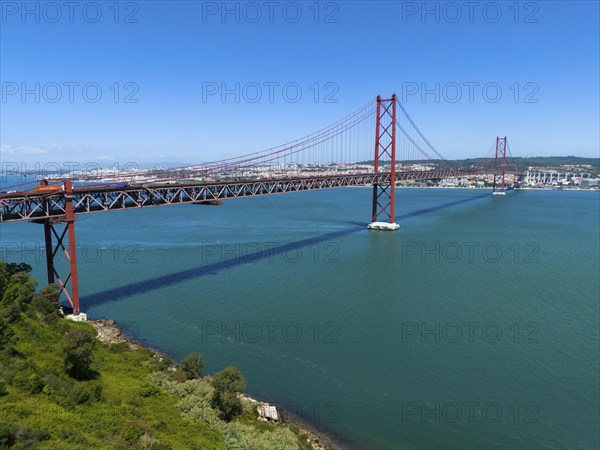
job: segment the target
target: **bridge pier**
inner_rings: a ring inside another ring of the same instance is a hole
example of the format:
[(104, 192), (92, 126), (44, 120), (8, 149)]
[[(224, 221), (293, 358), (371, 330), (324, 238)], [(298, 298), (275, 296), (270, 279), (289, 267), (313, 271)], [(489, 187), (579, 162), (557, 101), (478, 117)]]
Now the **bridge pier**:
[(378, 175), (380, 162), (386, 162), (389, 157), (390, 169), (389, 179), (379, 175), (373, 184), (372, 215), (372, 222), (368, 225), (368, 229), (393, 231), (399, 229), (399, 225), (395, 221), (395, 200), (396, 140), (396, 106), (398, 102), (394, 93), (391, 99), (383, 99), (378, 95), (377, 100), (377, 110), (376, 125), (374, 171)]
[[(48, 284), (57, 283), (61, 291), (65, 295), (73, 310), (73, 320), (86, 320), (85, 314), (80, 313), (77, 263), (75, 229), (75, 217), (73, 207), (73, 193), (72, 182), (66, 179), (64, 183), (65, 197), (65, 209), (66, 215), (59, 217), (34, 220), (33, 222), (43, 224), (44, 228), (45, 247), (47, 274)], [(69, 271), (65, 276), (61, 277), (56, 268), (55, 263), (59, 250), (63, 253), (67, 260), (69, 265)], [(62, 230), (58, 229), (58, 224), (65, 224)], [(54, 245), (53, 236), (56, 240), (56, 245)], [(65, 238), (67, 242), (65, 245)]]

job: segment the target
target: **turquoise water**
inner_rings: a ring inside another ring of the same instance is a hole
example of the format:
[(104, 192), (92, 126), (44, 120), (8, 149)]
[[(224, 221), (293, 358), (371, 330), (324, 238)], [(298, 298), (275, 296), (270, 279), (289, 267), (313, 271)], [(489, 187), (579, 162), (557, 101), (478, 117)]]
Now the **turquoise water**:
[[(208, 373), (234, 364), (248, 377), (248, 392), (298, 414), (335, 436), (345, 448), (375, 449), (458, 448), (599, 448), (599, 311), (600, 197), (597, 192), (517, 191), (496, 199), (477, 190), (399, 189), (396, 208), (401, 229), (393, 233), (366, 231), (371, 195), (370, 189), (354, 188), (227, 201), (220, 207), (185, 205), (80, 216), (76, 226), (83, 311), (94, 317), (112, 318), (123, 324), (136, 338), (179, 357), (196, 350), (206, 355)], [(2, 226), (2, 259), (32, 263), (35, 275), (44, 280), (41, 226), (32, 224), (6, 224)], [(443, 204), (446, 208), (425, 212)]]

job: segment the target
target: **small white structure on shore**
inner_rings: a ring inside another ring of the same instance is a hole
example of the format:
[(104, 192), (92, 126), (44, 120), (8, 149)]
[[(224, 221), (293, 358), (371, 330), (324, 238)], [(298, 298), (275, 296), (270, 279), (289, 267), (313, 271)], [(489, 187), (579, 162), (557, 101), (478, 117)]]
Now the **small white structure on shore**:
[(87, 314), (83, 313), (80, 312), (78, 315), (69, 314), (64, 317), (67, 319), (76, 322), (87, 322)]
[(276, 407), (268, 404), (266, 404), (258, 407), (259, 416), (264, 419), (269, 421), (278, 422), (279, 420), (277, 411)]
[(373, 222), (368, 225), (368, 229), (371, 230), (377, 230), (394, 231), (399, 229), (400, 228), (399, 224), (395, 223), (381, 222)]

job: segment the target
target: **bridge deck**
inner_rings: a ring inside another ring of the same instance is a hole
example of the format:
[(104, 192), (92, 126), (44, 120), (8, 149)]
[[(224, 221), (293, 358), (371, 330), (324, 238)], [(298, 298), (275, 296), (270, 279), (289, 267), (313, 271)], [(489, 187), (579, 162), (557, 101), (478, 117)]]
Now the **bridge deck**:
[[(375, 183), (383, 184), (389, 182), (390, 172), (319, 176), (282, 178), (259, 180), (224, 181), (162, 184), (157, 183), (139, 186), (132, 185), (127, 187), (105, 186), (82, 186), (74, 188), (72, 201), (75, 214), (79, 214), (155, 206), (211, 201), (223, 199), (345, 187), (371, 185)], [(44, 194), (29, 191), (5, 194), (0, 197), (0, 222), (35, 220), (41, 220), (60, 217), (66, 214), (66, 194), (62, 191)], [(450, 177), (487, 174), (490, 170), (479, 168), (451, 169), (425, 171), (395, 172), (396, 181), (445, 178)]]

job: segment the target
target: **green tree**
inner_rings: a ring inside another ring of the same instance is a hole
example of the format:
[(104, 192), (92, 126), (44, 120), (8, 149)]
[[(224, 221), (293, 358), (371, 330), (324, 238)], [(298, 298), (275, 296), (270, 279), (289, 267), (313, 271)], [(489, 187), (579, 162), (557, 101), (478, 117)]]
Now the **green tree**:
[(2, 296), (0, 299), (0, 317), (4, 317), (9, 323), (14, 323), (18, 321), (22, 312), (27, 310), (35, 294), (35, 290), (37, 283), (36, 279), (31, 279), (26, 271), (20, 271), (7, 278), (7, 272), (3, 272), (2, 291)]
[(181, 367), (183, 371), (188, 379), (192, 379), (199, 378), (203, 369), (204, 369), (205, 363), (204, 357), (198, 353), (191, 353), (184, 358), (181, 362)]
[(6, 271), (9, 276), (11, 276), (17, 273), (22, 272), (28, 273), (32, 271), (32, 267), (29, 265), (25, 263), (7, 263), (5, 266), (4, 270)]
[(236, 416), (243, 412), (243, 408), (241, 401), (236, 393), (230, 392), (215, 391), (211, 400), (211, 406), (217, 410), (221, 419), (229, 422)]
[(30, 278), (27, 272), (20, 271), (10, 276), (4, 290), (1, 303), (4, 305), (18, 304), (23, 309), (31, 302), (35, 293), (35, 289), (37, 284), (37, 280)]
[[(4, 261), (0, 261), (0, 299), (1, 301), (7, 288), (8, 288), (10, 279), (13, 275), (19, 272), (23, 272), (26, 274), (31, 271), (31, 266), (24, 263), (17, 264), (15, 263), (5, 263)], [(21, 280), (24, 278), (18, 278)]]
[(0, 350), (9, 347), (12, 342), (15, 335), (14, 331), (10, 325), (8, 320), (1, 316), (0, 317)]
[(76, 379), (88, 379), (92, 377), (93, 373), (91, 369), (93, 354), (96, 344), (96, 339), (88, 330), (81, 328), (76, 328), (69, 331), (65, 336), (62, 344), (64, 368), (67, 374)]
[(245, 379), (236, 367), (227, 367), (213, 376), (212, 385), (214, 389), (213, 395), (211, 399), (211, 406), (219, 411), (219, 415), (223, 420), (230, 421), (237, 415), (241, 414), (243, 409), (238, 394), (242, 393), (245, 388)]
[(49, 323), (57, 321), (60, 317), (60, 306), (57, 301), (60, 294), (60, 288), (55, 284), (49, 284), (43, 288), (36, 294), (35, 294), (31, 304), (33, 311), (39, 313), (43, 321)]
[(8, 282), (9, 277), (8, 273), (6, 269), (7, 264), (3, 261), (0, 261), (0, 300), (3, 296), (4, 292), (6, 286)]
[(217, 373), (213, 376), (212, 383), (215, 390), (223, 392), (228, 392), (241, 393), (244, 391), (246, 384), (245, 377), (243, 377), (237, 368), (230, 366)]

